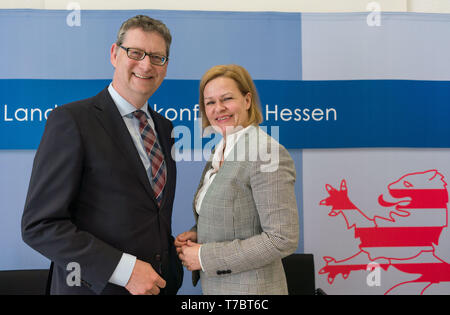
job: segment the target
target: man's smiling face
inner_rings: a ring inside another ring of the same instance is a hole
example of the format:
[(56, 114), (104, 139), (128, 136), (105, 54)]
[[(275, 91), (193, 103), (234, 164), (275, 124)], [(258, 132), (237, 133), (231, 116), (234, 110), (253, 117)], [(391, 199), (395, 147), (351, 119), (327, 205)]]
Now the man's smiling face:
[[(121, 96), (137, 108), (140, 108), (153, 94), (160, 86), (166, 75), (168, 62), (161, 66), (151, 64), (148, 55), (142, 60), (134, 60), (128, 57), (126, 50), (121, 48), (114, 43), (111, 48), (111, 62), (115, 69), (112, 85)], [(127, 31), (122, 46), (128, 48), (138, 48), (146, 52), (166, 56), (166, 45), (162, 36), (156, 32), (146, 32), (139, 28), (135, 28)]]

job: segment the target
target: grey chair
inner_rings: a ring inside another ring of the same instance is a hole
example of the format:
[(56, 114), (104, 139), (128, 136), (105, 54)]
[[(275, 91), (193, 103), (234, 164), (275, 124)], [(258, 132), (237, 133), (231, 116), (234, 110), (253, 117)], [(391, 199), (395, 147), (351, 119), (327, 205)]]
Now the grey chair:
[(6, 270), (0, 271), (0, 295), (45, 295), (47, 292), (47, 279), (48, 281), (49, 270), (45, 269), (39, 269), (35, 270)]
[(286, 257), (282, 260), (287, 280), (288, 290), (288, 295), (327, 295), (322, 289), (315, 287), (315, 276), (314, 259), (313, 254), (303, 254), (295, 253)]

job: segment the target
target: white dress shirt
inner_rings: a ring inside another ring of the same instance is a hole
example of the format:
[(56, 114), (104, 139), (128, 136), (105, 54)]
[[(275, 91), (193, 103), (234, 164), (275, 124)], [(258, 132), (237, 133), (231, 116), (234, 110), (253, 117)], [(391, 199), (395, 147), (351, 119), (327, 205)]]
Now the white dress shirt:
[[(139, 120), (134, 117), (133, 113), (137, 109), (127, 101), (113, 88), (112, 84), (109, 84), (108, 90), (123, 119), (132, 138), (141, 160), (147, 172), (147, 176), (151, 181), (151, 162), (145, 150), (139, 127)], [(130, 278), (137, 258), (135, 256), (125, 253), (123, 253), (120, 261), (109, 280), (110, 283), (125, 287)], [(141, 109), (141, 110), (145, 112), (147, 117), (148, 122), (157, 136), (153, 121), (149, 113), (147, 101)]]

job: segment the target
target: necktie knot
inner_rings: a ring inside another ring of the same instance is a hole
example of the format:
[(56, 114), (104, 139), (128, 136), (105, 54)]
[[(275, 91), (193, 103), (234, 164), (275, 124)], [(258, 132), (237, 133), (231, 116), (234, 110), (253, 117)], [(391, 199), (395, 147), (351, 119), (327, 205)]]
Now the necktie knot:
[(140, 122), (145, 123), (147, 122), (147, 117), (144, 111), (140, 110), (137, 110), (132, 113)]

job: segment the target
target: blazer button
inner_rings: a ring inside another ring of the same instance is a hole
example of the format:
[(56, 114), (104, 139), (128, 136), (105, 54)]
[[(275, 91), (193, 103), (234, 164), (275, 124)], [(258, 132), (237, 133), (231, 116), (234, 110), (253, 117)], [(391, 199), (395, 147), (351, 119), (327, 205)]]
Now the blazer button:
[(226, 273), (231, 273), (232, 271), (231, 270), (227, 270)]
[(217, 271), (217, 275), (219, 275), (223, 274), (223, 271), (219, 270)]
[(161, 260), (161, 255), (160, 254), (156, 254), (155, 257), (156, 261), (160, 262)]

